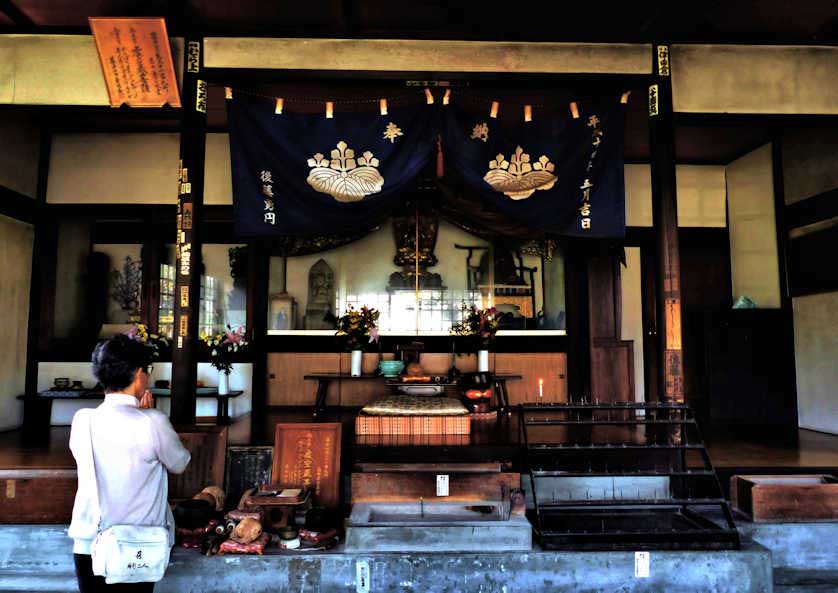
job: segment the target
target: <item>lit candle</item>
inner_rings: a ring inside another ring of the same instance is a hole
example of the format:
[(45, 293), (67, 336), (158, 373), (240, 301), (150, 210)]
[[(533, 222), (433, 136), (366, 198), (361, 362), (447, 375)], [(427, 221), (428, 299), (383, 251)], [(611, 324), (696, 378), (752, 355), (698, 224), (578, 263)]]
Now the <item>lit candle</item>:
[(543, 378), (539, 378), (539, 401), (542, 401), (543, 395), (543, 386), (544, 382)]

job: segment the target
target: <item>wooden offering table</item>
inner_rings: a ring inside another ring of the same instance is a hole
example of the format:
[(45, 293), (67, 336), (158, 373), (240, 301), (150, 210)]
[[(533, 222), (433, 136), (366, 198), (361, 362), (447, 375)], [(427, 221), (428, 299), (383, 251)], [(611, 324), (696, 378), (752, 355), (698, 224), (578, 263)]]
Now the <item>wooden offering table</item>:
[[(305, 380), (318, 382), (315, 398), (313, 417), (320, 418), (325, 414), (326, 402), (329, 386), (334, 381), (367, 381), (374, 380), (383, 381), (387, 387), (403, 386), (437, 386), (446, 388), (459, 386), (456, 382), (444, 381), (433, 381), (426, 383), (401, 383), (394, 378), (381, 375), (369, 375), (353, 376), (343, 373), (316, 373), (303, 376)], [(515, 374), (492, 375), (492, 383), (497, 399), (497, 413), (506, 414), (510, 412), (509, 400), (506, 382), (510, 380), (519, 380), (523, 376)]]

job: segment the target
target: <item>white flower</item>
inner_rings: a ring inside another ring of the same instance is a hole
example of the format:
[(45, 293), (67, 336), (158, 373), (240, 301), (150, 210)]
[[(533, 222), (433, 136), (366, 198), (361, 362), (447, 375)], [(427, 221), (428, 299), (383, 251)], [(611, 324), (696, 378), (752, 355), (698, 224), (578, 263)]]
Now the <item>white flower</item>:
[(217, 356), (217, 352), (214, 348), (211, 353), (212, 356)]

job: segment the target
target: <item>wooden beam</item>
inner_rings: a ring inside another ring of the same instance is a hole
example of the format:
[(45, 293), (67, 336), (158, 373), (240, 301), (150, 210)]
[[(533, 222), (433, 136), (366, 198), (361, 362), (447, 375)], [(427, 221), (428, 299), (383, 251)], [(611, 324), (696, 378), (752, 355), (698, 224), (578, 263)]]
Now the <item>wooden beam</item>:
[(39, 209), (37, 200), (22, 194), (3, 185), (0, 185), (0, 215), (7, 216), (26, 223), (33, 224), (35, 223)]
[(658, 298), (658, 336), (662, 358), (662, 400), (667, 401), (684, 402), (684, 383), (681, 320), (680, 264), (678, 242), (674, 122), (668, 45), (655, 45), (653, 82), (649, 85), (649, 123), (652, 183), (653, 225), (655, 230), (658, 260), (657, 290)]
[(650, 74), (649, 57), (651, 48), (649, 44), (461, 41), (442, 40), (297, 38), (206, 37), (206, 68), (356, 71), (440, 73), (535, 73), (558, 74), (576, 73), (609, 74)]
[(180, 144), (180, 161), (178, 195), (175, 290), (173, 353), (172, 358), (172, 393), (171, 412), (172, 422), (180, 424), (195, 424), (197, 369), (198, 329), (202, 267), (200, 226), (203, 204), (206, 133), (206, 83), (201, 79), (202, 61), (202, 38), (195, 36), (187, 36), (183, 73), (183, 102)]

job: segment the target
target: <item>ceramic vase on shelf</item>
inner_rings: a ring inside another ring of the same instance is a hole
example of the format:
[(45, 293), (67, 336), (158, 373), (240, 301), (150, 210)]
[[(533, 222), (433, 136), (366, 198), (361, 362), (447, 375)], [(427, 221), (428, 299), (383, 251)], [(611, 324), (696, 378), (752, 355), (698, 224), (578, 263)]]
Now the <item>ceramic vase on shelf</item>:
[(477, 351), (477, 368), (478, 372), (489, 372), (489, 350), (485, 349), (482, 349)]
[(363, 350), (351, 350), (351, 365), (350, 372), (351, 376), (356, 377), (360, 377), (362, 373)]
[(217, 390), (219, 395), (225, 395), (229, 394), (229, 374), (223, 370), (220, 369), (218, 379), (218, 386)]

